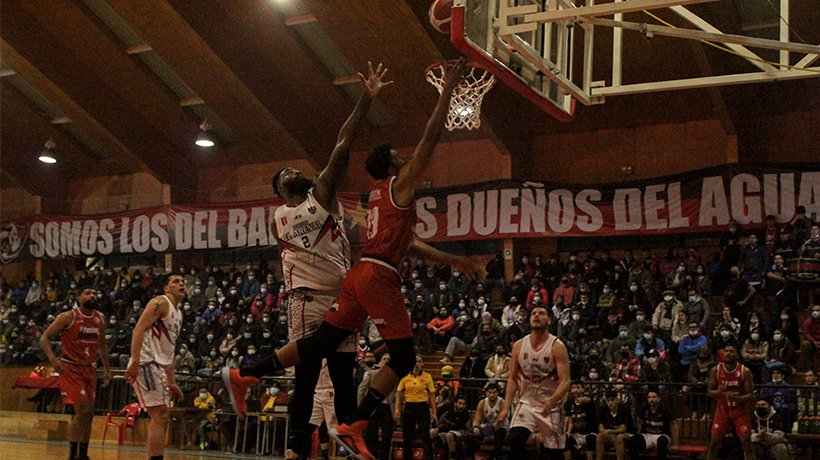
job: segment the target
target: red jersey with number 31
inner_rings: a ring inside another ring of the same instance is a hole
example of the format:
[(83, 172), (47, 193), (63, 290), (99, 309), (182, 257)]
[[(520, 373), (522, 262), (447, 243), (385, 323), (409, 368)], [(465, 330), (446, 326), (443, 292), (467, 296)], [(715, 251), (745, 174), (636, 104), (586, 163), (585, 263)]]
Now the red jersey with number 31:
[(363, 257), (371, 256), (390, 263), (394, 267), (398, 267), (403, 258), (408, 251), (413, 239), (416, 216), (415, 208), (416, 204), (415, 197), (407, 207), (398, 207), (392, 197), (392, 186), (396, 179), (396, 175), (384, 179), (376, 181), (369, 195), (367, 218), (367, 238), (363, 250)]
[(91, 316), (86, 316), (81, 312), (79, 306), (72, 309), (73, 317), (72, 323), (65, 329), (61, 332), (61, 341), (62, 347), (61, 360), (71, 364), (90, 365), (95, 364), (97, 355), (104, 329), (104, 321), (101, 313), (95, 310)]

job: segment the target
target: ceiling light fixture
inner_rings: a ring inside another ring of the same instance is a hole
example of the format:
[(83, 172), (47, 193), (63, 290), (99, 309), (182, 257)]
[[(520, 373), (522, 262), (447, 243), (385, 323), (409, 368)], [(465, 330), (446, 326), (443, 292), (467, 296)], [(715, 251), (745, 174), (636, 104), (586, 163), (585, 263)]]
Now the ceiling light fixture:
[(44, 149), (40, 152), (39, 161), (50, 164), (56, 163), (57, 161), (55, 157), (55, 149), (56, 145), (53, 139), (49, 139), (45, 144)]
[(205, 119), (199, 127), (201, 131), (197, 136), (196, 145), (203, 147), (211, 147), (215, 145), (214, 141), (208, 132), (213, 127)]

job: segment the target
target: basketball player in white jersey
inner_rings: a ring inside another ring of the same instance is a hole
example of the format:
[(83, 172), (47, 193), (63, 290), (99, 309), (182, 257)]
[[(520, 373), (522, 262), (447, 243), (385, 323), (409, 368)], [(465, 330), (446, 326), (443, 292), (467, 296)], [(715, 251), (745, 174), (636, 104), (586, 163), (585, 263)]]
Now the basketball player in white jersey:
[(185, 295), (185, 285), (181, 275), (171, 275), (166, 278), (164, 285), (164, 295), (153, 298), (146, 306), (133, 331), (131, 347), (131, 356), (125, 376), (128, 382), (133, 386), (141, 406), (146, 409), (150, 417), (146, 443), (150, 460), (162, 460), (164, 455), (166, 434), (169, 421), (169, 405), (172, 399), (181, 401), (183, 394), (175, 382), (174, 363), (174, 353), (177, 339), (182, 323), (182, 314), (179, 305)]
[[(274, 193), (285, 199), (286, 203), (275, 210), (273, 228), (281, 253), (284, 281), (287, 297), (283, 302), (288, 308), (289, 341), (294, 341), (312, 335), (322, 321), (341, 291), (343, 281), (351, 265), (349, 244), (343, 227), (342, 210), (337, 198), (337, 190), (345, 180), (352, 146), (370, 105), (382, 88), (393, 82), (383, 80), (387, 71), (380, 63), (375, 71), (368, 62), (368, 78), (360, 74), (363, 93), (352, 113), (339, 132), (337, 143), (324, 170), (312, 181), (295, 168), (287, 167), (277, 172), (272, 179)], [(314, 391), (321, 367), (321, 361), (302, 361), (295, 369), (295, 388), (291, 403), (290, 450), (284, 455), (288, 458), (307, 458), (310, 453), (310, 420)], [(328, 360), (328, 369), (338, 397), (335, 403), (336, 414), (343, 420), (356, 409), (356, 390), (350, 376), (355, 365), (354, 338), (352, 334)], [(232, 404), (239, 414), (244, 414), (244, 401), (238, 401), (230, 391)], [(230, 369), (224, 368), (223, 381), (230, 388)]]
[[(322, 368), (315, 389), (312, 414), (309, 422), (311, 426), (311, 433), (316, 426), (320, 428), (319, 439), (319, 445), (323, 459), (328, 459), (329, 441), (327, 430), (338, 427), (338, 420), (335, 412), (334, 401), (334, 387), (328, 371), (327, 361), (325, 358), (322, 362)], [(324, 421), (326, 428), (321, 427)]]
[(509, 436), (510, 448), (509, 460), (526, 460), (526, 441), (537, 428), (542, 437), (548, 460), (563, 460), (563, 451), (565, 447), (565, 423), (563, 409), (565, 397), (570, 389), (570, 374), (568, 353), (565, 345), (556, 337), (549, 333), (549, 327), (553, 319), (551, 311), (546, 306), (535, 306), (530, 315), (531, 333), (515, 343), (512, 352), (511, 373), (507, 383), (506, 396), (499, 420), (506, 419), (517, 394), (518, 401), (514, 408)]

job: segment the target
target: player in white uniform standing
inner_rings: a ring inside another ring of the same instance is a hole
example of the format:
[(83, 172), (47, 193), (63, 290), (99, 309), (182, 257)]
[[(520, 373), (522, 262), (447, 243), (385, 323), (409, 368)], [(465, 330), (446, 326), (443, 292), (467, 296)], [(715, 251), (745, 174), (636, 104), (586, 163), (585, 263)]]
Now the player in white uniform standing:
[(566, 346), (556, 337), (549, 333), (549, 327), (553, 319), (551, 311), (543, 306), (537, 306), (532, 310), (530, 318), (531, 333), (515, 343), (512, 352), (511, 373), (507, 383), (506, 396), (499, 420), (505, 420), (517, 395), (518, 401), (514, 408), (513, 416), (509, 434), (510, 450), (509, 460), (526, 460), (526, 441), (537, 428), (542, 437), (548, 460), (563, 460), (563, 452), (566, 440), (563, 407), (565, 398), (570, 388), (569, 358)]
[[(322, 368), (316, 385), (313, 405), (313, 409), (310, 421), (311, 428), (315, 427), (319, 427), (319, 445), (323, 459), (328, 459), (329, 441), (328, 430), (334, 428), (338, 425), (338, 420), (335, 412), (334, 401), (334, 387), (328, 371), (327, 361), (325, 358), (322, 362)], [(324, 422), (325, 427), (321, 427)]]
[[(313, 182), (296, 169), (288, 167), (277, 172), (272, 179), (272, 185), (275, 193), (286, 200), (286, 204), (276, 209), (274, 216), (273, 231), (280, 247), (285, 287), (287, 296), (284, 302), (288, 312), (289, 340), (294, 341), (311, 335), (321, 323), (341, 291), (343, 280), (351, 265), (349, 244), (343, 226), (342, 209), (337, 199), (337, 190), (345, 180), (350, 154), (356, 135), (372, 101), (383, 87), (393, 83), (382, 81), (387, 71), (380, 63), (375, 71), (368, 62), (369, 74), (367, 78), (360, 74), (363, 93), (353, 112), (340, 130), (337, 142), (327, 166)], [(295, 369), (295, 387), (291, 403), (290, 450), (284, 455), (288, 458), (308, 458), (311, 449), (309, 423), (315, 388), (321, 367), (321, 360), (301, 362)], [(355, 363), (355, 336), (350, 336), (328, 360), (328, 371), (336, 390), (335, 412), (341, 420), (356, 410), (356, 392), (351, 377)], [(243, 376), (264, 377), (266, 367), (262, 358), (257, 366), (234, 371)], [(232, 405), (241, 414), (245, 413), (245, 402), (237, 400), (230, 391)], [(223, 381), (230, 388), (230, 369), (224, 368)]]
[(182, 314), (179, 305), (185, 295), (185, 285), (181, 275), (171, 275), (166, 278), (164, 285), (164, 295), (153, 298), (146, 306), (133, 331), (131, 347), (131, 356), (125, 376), (128, 382), (133, 386), (142, 407), (146, 409), (150, 417), (147, 438), (147, 448), (150, 460), (162, 460), (164, 455), (166, 434), (169, 421), (169, 405), (172, 399), (181, 400), (184, 396), (175, 381), (174, 362), (176, 341), (182, 324)]

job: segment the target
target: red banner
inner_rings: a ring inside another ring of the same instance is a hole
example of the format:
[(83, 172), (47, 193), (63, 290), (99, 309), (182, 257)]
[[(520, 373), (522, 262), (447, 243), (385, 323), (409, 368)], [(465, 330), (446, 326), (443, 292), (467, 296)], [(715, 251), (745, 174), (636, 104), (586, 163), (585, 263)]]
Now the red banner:
[[(733, 219), (746, 226), (761, 226), (767, 215), (774, 215), (780, 223), (793, 219), (797, 205), (805, 205), (809, 219), (820, 219), (820, 164), (779, 165), (728, 165), (679, 175), (621, 184), (560, 184), (502, 180), (463, 186), (418, 191), (416, 235), (427, 242), (473, 239), (570, 236), (594, 236), (712, 231), (722, 229)], [(250, 248), (276, 244), (269, 228), (273, 213), (283, 200), (264, 200), (252, 202), (189, 206), (170, 205), (112, 214), (87, 216), (38, 216), (0, 223), (0, 262), (5, 264), (29, 258), (93, 257), (112, 254), (149, 253)], [(367, 194), (343, 193), (339, 198), (344, 208), (346, 228), (351, 244), (360, 244), (360, 230), (366, 226)]]

